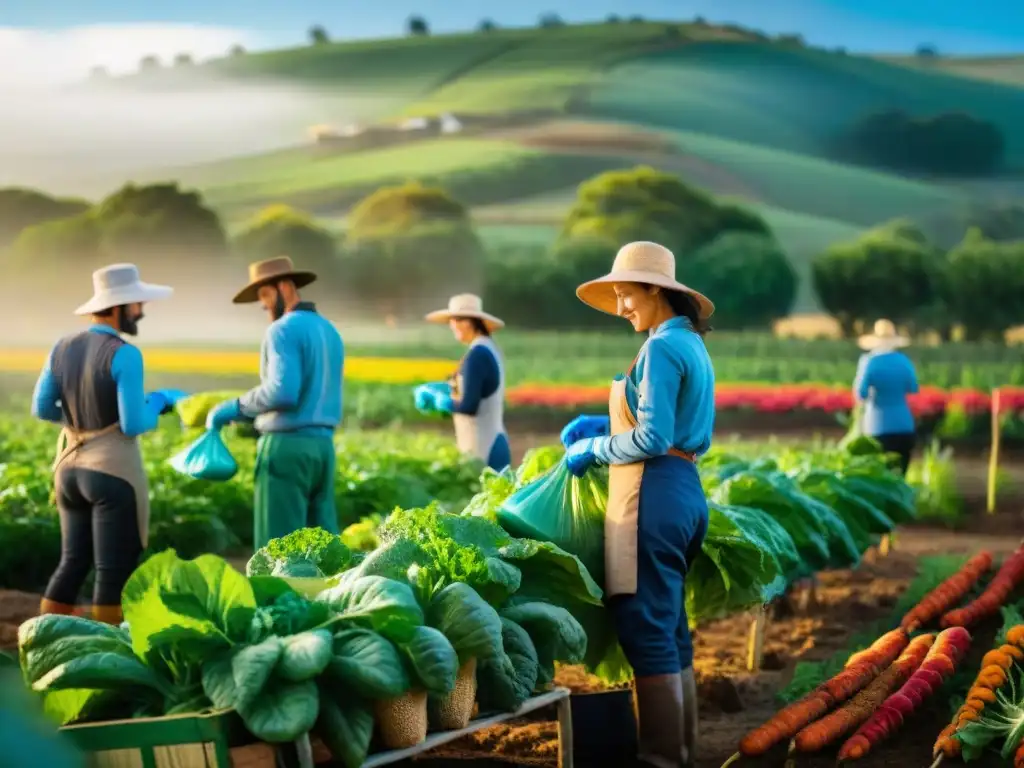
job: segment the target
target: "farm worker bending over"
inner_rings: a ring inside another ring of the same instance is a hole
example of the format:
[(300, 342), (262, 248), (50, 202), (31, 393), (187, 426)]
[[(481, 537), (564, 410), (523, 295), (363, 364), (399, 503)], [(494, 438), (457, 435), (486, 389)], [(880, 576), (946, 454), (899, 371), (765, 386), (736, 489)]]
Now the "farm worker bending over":
[(58, 341), (43, 368), (33, 393), (32, 412), (36, 417), (62, 425), (54, 466), (55, 494), (60, 517), (62, 543), (61, 560), (48, 585), (40, 609), (41, 613), (71, 614), (89, 572), (95, 567), (92, 618), (115, 625), (121, 622), (121, 592), (148, 541), (149, 489), (137, 437), (156, 428), (160, 414), (170, 411), (184, 393), (168, 390), (144, 394), (143, 355), (121, 335), (136, 336), (146, 302), (170, 298), (172, 288), (142, 282), (134, 264), (115, 264), (96, 271), (93, 276), (94, 296), (74, 313), (93, 318), (89, 329)]
[(305, 527), (320, 527), (335, 533), (339, 532), (334, 495), (336, 458), (333, 437), (341, 418), (344, 351), (341, 337), (331, 322), (319, 315), (313, 303), (300, 300), (299, 289), (317, 280), (315, 273), (296, 270), (290, 257), (279, 257), (249, 265), (249, 284), (232, 299), (237, 304), (261, 303), (272, 320), (262, 343), (260, 374), (261, 384), (238, 399), (226, 401), (212, 409), (207, 419), (207, 429), (219, 429), (234, 421), (252, 419), (259, 434), (255, 471), (254, 548), (260, 548), (270, 540)]
[(856, 401), (863, 403), (862, 433), (877, 440), (885, 451), (899, 454), (901, 473), (906, 474), (916, 439), (915, 423), (906, 395), (917, 393), (919, 388), (914, 366), (911, 360), (899, 350), (909, 344), (909, 339), (899, 335), (892, 321), (881, 319), (875, 322), (874, 333), (860, 337), (858, 346), (867, 351), (859, 360), (854, 387)]
[(568, 468), (579, 477), (596, 463), (610, 466), (609, 495), (605, 529), (606, 594), (622, 648), (634, 670), (639, 740), (638, 763), (645, 766), (694, 766), (697, 735), (697, 691), (692, 667), (693, 651), (685, 606), (684, 576), (700, 551), (708, 527), (708, 509), (695, 461), (710, 448), (714, 418), (714, 371), (702, 337), (715, 307), (708, 298), (675, 280), (675, 258), (669, 250), (652, 242), (632, 242), (620, 248), (609, 274), (581, 285), (576, 294), (587, 305), (624, 318), (647, 337), (632, 365), (612, 383), (608, 418), (582, 415), (566, 426), (562, 434)]
[(428, 322), (449, 325), (456, 339), (469, 348), (450, 381), (423, 385), (416, 389), (414, 395), (416, 407), (422, 411), (452, 414), (458, 448), (464, 453), (481, 459), (491, 468), (500, 471), (509, 466), (511, 461), (510, 448), (503, 420), (505, 381), (503, 362), (500, 352), (490, 334), (504, 326), (504, 322), (483, 310), (481, 298), (471, 294), (461, 294), (451, 298), (447, 309), (434, 311), (425, 317)]

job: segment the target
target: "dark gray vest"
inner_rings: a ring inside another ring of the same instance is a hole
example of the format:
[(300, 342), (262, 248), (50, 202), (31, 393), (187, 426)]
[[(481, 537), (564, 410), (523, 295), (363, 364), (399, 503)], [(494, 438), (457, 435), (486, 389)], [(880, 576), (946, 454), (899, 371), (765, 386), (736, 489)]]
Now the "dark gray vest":
[(119, 421), (117, 386), (111, 371), (114, 354), (127, 342), (112, 334), (91, 331), (87, 331), (60, 341), (54, 351), (51, 368), (60, 389), (60, 399), (66, 425), (76, 430), (91, 431), (103, 429)]

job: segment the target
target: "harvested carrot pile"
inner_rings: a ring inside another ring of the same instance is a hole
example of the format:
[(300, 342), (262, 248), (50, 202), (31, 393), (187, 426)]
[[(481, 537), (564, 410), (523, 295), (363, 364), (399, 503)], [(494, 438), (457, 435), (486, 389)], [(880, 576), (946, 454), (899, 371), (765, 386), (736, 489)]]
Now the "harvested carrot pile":
[(815, 752), (831, 744), (868, 719), (894, 690), (905, 683), (922, 662), (935, 640), (934, 633), (915, 638), (892, 664), (847, 704), (802, 729), (796, 736), (794, 741), (796, 749), (802, 752)]
[(902, 629), (896, 629), (884, 635), (873, 643), (871, 647), (850, 657), (845, 668), (802, 699), (782, 709), (766, 723), (748, 734), (740, 741), (739, 754), (746, 757), (762, 756), (775, 745), (792, 737), (806, 726), (819, 718), (836, 705), (845, 701), (869, 684), (898, 657), (908, 644), (909, 638)]
[(970, 647), (970, 634), (960, 626), (941, 631), (920, 666), (897, 692), (889, 696), (851, 738), (844, 743), (839, 752), (839, 760), (856, 760), (865, 756), (877, 745), (897, 731), (908, 717), (952, 675)]

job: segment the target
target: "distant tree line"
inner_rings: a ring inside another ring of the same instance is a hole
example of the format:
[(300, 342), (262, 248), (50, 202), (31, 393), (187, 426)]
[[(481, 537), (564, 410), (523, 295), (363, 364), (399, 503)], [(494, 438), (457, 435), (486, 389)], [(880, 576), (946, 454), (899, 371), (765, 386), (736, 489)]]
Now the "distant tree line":
[(1003, 163), (1006, 142), (1003, 133), (995, 124), (964, 113), (950, 112), (928, 117), (914, 117), (901, 110), (885, 110), (870, 114), (859, 121), (840, 137), (836, 145), (837, 154), (847, 161), (880, 166), (902, 172), (933, 174), (953, 176), (976, 176), (989, 175), (999, 171)]
[[(736, 330), (768, 327), (790, 313), (799, 286), (789, 258), (762, 217), (751, 209), (715, 198), (669, 173), (640, 167), (602, 173), (583, 183), (555, 242), (549, 247), (500, 246), (487, 248), (477, 234), (467, 208), (443, 189), (414, 182), (375, 190), (351, 208), (344, 233), (331, 231), (308, 214), (285, 205), (271, 205), (251, 218), (230, 239), (217, 215), (198, 194), (172, 183), (126, 186), (96, 204), (76, 199), (59, 199), (26, 189), (0, 189), (0, 261), (28, 270), (65, 269), (70, 264), (91, 268), (111, 260), (196, 259), (232, 259), (240, 263), (286, 253), (323, 276), (333, 295), (378, 317), (419, 318), (440, 293), (466, 291), (482, 292), (490, 308), (522, 328), (613, 328), (615, 322), (569, 299), (580, 282), (608, 270), (618, 246), (631, 240), (656, 240), (676, 253), (678, 277), (712, 296), (716, 301), (715, 328)], [(849, 242), (832, 244), (812, 261), (812, 283), (823, 307), (852, 336), (879, 317), (889, 317), (913, 333), (936, 331), (948, 338), (956, 325), (971, 339), (994, 338), (1024, 321), (1024, 205), (994, 203), (918, 223), (900, 219), (886, 223)]]
[[(900, 218), (869, 231), (852, 241), (834, 244), (815, 258), (812, 267), (813, 286), (825, 310), (837, 319), (847, 335), (851, 335), (879, 317), (888, 317), (913, 333), (935, 331), (949, 339), (955, 325), (962, 329), (967, 340), (1000, 339), (1008, 329), (1024, 322), (1024, 226), (1013, 231), (997, 227), (985, 229), (985, 220), (970, 225), (959, 241), (947, 249), (936, 244), (914, 223)], [(1024, 224), (1024, 209), (1016, 207), (1016, 220)]]

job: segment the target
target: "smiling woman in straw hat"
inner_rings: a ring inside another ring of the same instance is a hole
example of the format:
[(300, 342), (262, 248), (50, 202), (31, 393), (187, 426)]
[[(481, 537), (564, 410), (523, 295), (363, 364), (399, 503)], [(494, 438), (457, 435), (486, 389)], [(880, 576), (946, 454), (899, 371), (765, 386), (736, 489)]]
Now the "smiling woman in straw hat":
[(76, 315), (92, 317), (92, 324), (86, 331), (61, 339), (53, 349), (39, 377), (33, 397), (32, 413), (39, 418), (63, 425), (54, 466), (56, 502), (60, 513), (62, 540), (61, 560), (47, 587), (40, 612), (71, 614), (84, 581), (95, 566), (92, 615), (97, 621), (121, 623), (121, 592), (148, 541), (149, 493), (137, 437), (155, 428), (162, 413), (168, 412), (185, 393), (169, 390), (144, 395), (143, 359), (139, 350), (120, 335), (136, 336), (145, 303), (170, 298), (172, 288), (142, 282), (135, 264), (115, 264), (96, 271), (93, 276), (94, 296), (76, 310)]
[(714, 371), (702, 338), (715, 307), (707, 297), (676, 280), (674, 254), (652, 242), (634, 242), (621, 247), (608, 274), (579, 286), (576, 293), (583, 302), (606, 313), (619, 315), (647, 337), (632, 365), (612, 384), (608, 416), (579, 416), (562, 431), (569, 468), (578, 476), (595, 464), (609, 464), (609, 497), (605, 527), (605, 590), (621, 644), (634, 671), (639, 733), (639, 766), (694, 766), (697, 733), (696, 688), (692, 667), (693, 651), (685, 607), (684, 576), (700, 548), (708, 526), (708, 509), (695, 462), (710, 447), (714, 415)]
[(421, 385), (414, 390), (415, 406), (422, 411), (452, 415), (458, 448), (464, 453), (481, 459), (491, 468), (500, 471), (511, 463), (511, 454), (503, 419), (505, 377), (502, 357), (490, 334), (504, 326), (504, 322), (483, 310), (482, 300), (474, 294), (462, 294), (451, 297), (447, 308), (429, 313), (426, 317), (427, 322), (449, 325), (456, 339), (470, 348), (460, 362), (458, 370), (449, 381)]
[(250, 264), (248, 283), (234, 296), (234, 304), (261, 304), (271, 321), (262, 344), (260, 374), (261, 383), (240, 398), (219, 403), (208, 415), (206, 429), (219, 430), (231, 422), (251, 420), (259, 433), (254, 482), (254, 548), (263, 547), (270, 539), (282, 537), (305, 527), (320, 527), (335, 534), (339, 530), (334, 493), (336, 458), (333, 435), (341, 420), (344, 352), (342, 338), (332, 323), (317, 312), (315, 304), (302, 299), (298, 290), (316, 281), (316, 274), (296, 268), (290, 257), (282, 256)]
[(877, 440), (885, 450), (899, 455), (901, 473), (906, 473), (916, 440), (915, 422), (907, 400), (909, 394), (917, 393), (919, 388), (914, 366), (911, 360), (899, 350), (909, 345), (909, 339), (899, 334), (891, 320), (881, 319), (874, 324), (873, 333), (859, 337), (858, 344), (866, 352), (859, 360), (854, 386), (855, 399), (863, 405), (861, 429), (864, 434)]

